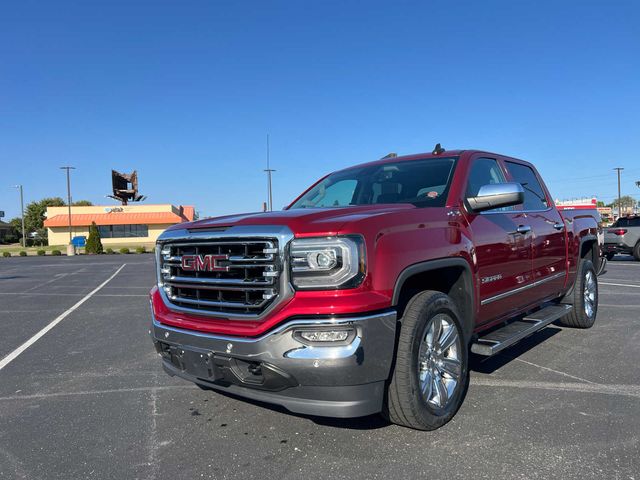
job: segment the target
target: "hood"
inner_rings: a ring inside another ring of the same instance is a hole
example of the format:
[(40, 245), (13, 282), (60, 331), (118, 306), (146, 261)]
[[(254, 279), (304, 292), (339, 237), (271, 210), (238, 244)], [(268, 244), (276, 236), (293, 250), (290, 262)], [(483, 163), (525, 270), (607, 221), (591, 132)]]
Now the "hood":
[(324, 235), (336, 235), (348, 223), (404, 210), (411, 210), (417, 208), (410, 204), (381, 204), (346, 207), (326, 208), (305, 208), (268, 212), (258, 212), (210, 218), (188, 223), (182, 223), (174, 225), (170, 229), (186, 229), (195, 230), (236, 226), (257, 225), (285, 225), (297, 235), (313, 234)]

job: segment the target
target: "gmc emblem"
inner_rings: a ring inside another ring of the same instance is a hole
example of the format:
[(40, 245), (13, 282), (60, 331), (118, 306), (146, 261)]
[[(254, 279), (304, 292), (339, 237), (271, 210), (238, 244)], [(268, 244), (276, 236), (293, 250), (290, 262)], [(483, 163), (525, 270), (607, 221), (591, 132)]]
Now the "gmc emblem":
[(225, 272), (229, 271), (229, 266), (219, 266), (218, 261), (229, 259), (229, 255), (223, 254), (210, 254), (206, 255), (182, 255), (181, 268), (185, 271), (194, 271), (217, 272)]

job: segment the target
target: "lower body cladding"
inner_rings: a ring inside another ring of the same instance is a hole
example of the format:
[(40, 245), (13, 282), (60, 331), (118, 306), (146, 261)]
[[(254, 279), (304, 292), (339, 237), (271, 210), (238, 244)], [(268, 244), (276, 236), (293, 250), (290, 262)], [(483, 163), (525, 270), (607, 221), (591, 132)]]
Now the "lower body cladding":
[(280, 405), (293, 412), (301, 414), (347, 418), (379, 413), (382, 409), (386, 382), (389, 376), (394, 354), (396, 322), (396, 312), (385, 313), (349, 318), (332, 318), (322, 317), (286, 322), (274, 330), (258, 338), (224, 337), (166, 326), (153, 319), (152, 336), (156, 349), (163, 359), (163, 367), (169, 375), (178, 376), (203, 386), (254, 400)]

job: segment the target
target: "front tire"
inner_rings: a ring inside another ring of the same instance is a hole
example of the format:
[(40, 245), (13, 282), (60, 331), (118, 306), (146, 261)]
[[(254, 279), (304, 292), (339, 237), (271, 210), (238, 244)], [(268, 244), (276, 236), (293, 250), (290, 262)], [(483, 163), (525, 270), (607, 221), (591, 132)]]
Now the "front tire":
[(640, 240), (635, 246), (633, 250), (633, 255), (635, 259), (635, 260), (640, 261)]
[(433, 430), (442, 426), (452, 419), (464, 400), (469, 381), (468, 362), (468, 344), (464, 337), (464, 331), (460, 316), (453, 300), (443, 293), (434, 291), (426, 291), (416, 294), (409, 302), (404, 313), (399, 337), (395, 364), (388, 389), (385, 407), (383, 412), (390, 421), (396, 424), (419, 430)]
[(573, 307), (572, 311), (561, 319), (560, 323), (564, 326), (578, 328), (590, 328), (594, 323), (596, 318), (598, 305), (598, 284), (596, 272), (591, 261), (586, 259), (582, 259), (578, 267), (576, 282), (569, 302)]

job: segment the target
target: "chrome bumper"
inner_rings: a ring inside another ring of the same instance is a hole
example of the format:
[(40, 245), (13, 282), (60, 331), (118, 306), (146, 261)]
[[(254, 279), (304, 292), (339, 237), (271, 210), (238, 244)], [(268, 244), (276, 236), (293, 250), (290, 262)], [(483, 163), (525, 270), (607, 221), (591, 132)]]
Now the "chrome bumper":
[[(171, 375), (176, 375), (199, 384), (248, 398), (278, 404), (294, 412), (313, 415), (341, 417), (357, 417), (381, 411), (385, 384), (389, 376), (395, 347), (396, 312), (387, 312), (359, 317), (339, 318), (320, 318), (292, 320), (258, 338), (228, 337), (208, 334), (165, 326), (153, 318), (151, 335), (157, 350), (162, 355), (164, 369)], [(294, 330), (318, 328), (349, 327), (356, 332), (346, 343), (334, 346), (309, 346), (294, 337)]]

